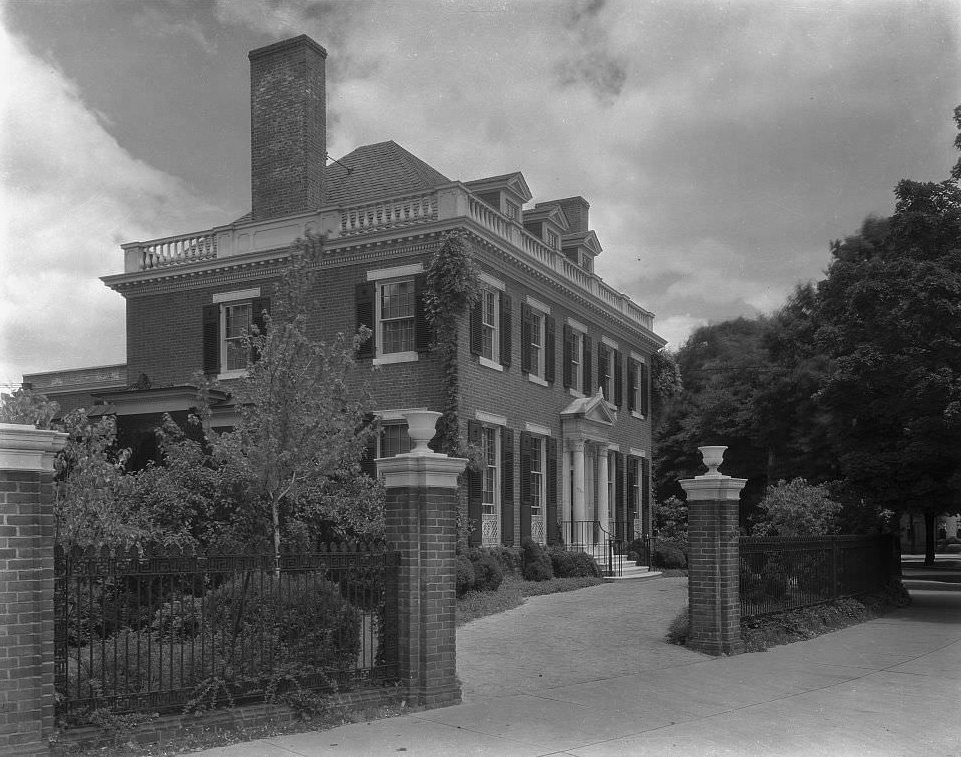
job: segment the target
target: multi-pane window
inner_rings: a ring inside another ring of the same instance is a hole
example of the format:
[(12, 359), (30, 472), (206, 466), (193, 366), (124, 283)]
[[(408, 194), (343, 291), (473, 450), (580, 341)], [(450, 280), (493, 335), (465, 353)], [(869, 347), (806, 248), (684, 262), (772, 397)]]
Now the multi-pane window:
[(581, 391), (583, 385), (582, 368), (583, 335), (579, 332), (572, 329), (569, 333), (570, 343), (569, 350), (571, 363), (570, 368), (570, 372), (571, 388), (576, 391)]
[(640, 459), (632, 456), (628, 458), (628, 517), (635, 520), (638, 516), (639, 512), (641, 478), (640, 473)]
[(545, 447), (544, 439), (537, 436), (531, 436), (530, 443), (531, 467), (530, 481), (531, 489), (531, 518), (536, 518), (541, 515), (545, 497), (544, 453)]
[(612, 367), (613, 357), (612, 352), (609, 348), (602, 344), (598, 350), (598, 378), (599, 384), (602, 389), (605, 399), (610, 402), (613, 401), (613, 371)]
[(497, 446), (498, 429), (491, 426), (483, 426), (482, 431), (482, 452), (485, 463), (482, 491), (482, 512), (486, 515), (496, 515), (496, 510), (499, 473), (499, 458)]
[(559, 237), (554, 231), (548, 230), (546, 232), (546, 242), (550, 248), (555, 250), (559, 248)]
[(492, 361), (498, 358), (499, 292), (491, 289), (483, 289), (481, 293), (482, 331), (481, 356)]
[(510, 220), (515, 221), (519, 220), (520, 213), (520, 209), (518, 205), (510, 201), (505, 201), (505, 213)]
[(539, 312), (532, 309), (530, 320), (530, 374), (543, 377), (544, 328), (544, 316)]
[(244, 343), (245, 334), (249, 334), (252, 326), (252, 304), (248, 302), (223, 305), (223, 352), (221, 356), (222, 371), (244, 370), (248, 365), (249, 352)]
[(415, 327), (414, 298), (414, 280), (406, 280), (380, 284), (379, 308), (381, 331), (381, 352), (385, 354), (414, 351), (415, 347), (414, 331)]
[(383, 426), (380, 435), (380, 457), (392, 457), (396, 455), (409, 452), (411, 449), (411, 441), (408, 432), (407, 425), (402, 423), (392, 423)]

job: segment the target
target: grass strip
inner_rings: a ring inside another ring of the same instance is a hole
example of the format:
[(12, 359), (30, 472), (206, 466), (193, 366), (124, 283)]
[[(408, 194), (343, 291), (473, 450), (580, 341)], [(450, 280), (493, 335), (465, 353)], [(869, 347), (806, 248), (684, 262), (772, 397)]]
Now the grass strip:
[(529, 582), (517, 577), (506, 576), (497, 592), (470, 592), (457, 600), (456, 613), (456, 625), (460, 626), (479, 618), (503, 612), (520, 606), (528, 597), (575, 590), (605, 583), (604, 579), (592, 577), (568, 578), (555, 578), (539, 582)]

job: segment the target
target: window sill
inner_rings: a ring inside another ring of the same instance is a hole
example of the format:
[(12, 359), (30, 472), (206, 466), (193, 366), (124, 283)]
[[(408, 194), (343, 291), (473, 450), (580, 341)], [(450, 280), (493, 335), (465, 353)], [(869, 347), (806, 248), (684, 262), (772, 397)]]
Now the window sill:
[(410, 362), (415, 362), (419, 360), (417, 351), (411, 351), (407, 352), (400, 352), (381, 355), (373, 359), (373, 365), (381, 365)]
[(528, 380), (532, 383), (545, 387), (549, 386), (548, 382), (540, 376), (533, 374), (528, 374)]
[(227, 380), (231, 379), (242, 378), (247, 375), (247, 369), (236, 369), (233, 370), (222, 372), (217, 375), (217, 380)]
[(630, 413), (632, 417), (641, 420), (645, 420), (646, 418), (647, 417), (633, 409)]
[(571, 388), (570, 387), (568, 391), (571, 396), (577, 398), (583, 398), (585, 395), (578, 390)]
[(480, 355), (478, 358), (480, 365), (494, 370), (503, 372), (504, 369), (502, 365)]

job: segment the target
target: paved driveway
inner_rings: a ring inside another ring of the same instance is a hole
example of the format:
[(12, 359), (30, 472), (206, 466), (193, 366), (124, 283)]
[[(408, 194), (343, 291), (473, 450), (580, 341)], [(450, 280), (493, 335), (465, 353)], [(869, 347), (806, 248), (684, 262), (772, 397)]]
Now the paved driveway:
[(632, 673), (692, 663), (705, 659), (701, 654), (664, 642), (664, 635), (672, 619), (685, 609), (687, 604), (687, 578), (662, 578), (637, 581), (621, 581), (577, 591), (530, 598), (524, 605), (509, 612), (480, 619), (457, 629), (457, 665), (465, 704), (492, 697), (607, 679)]
[(565, 594), (534, 598), (520, 608), (470, 624), (459, 631), (459, 667), (466, 701), (462, 705), (320, 732), (276, 737), (206, 752), (221, 757), (280, 757), (326, 755), (484, 755), (497, 756), (716, 755), (915, 755), (926, 757), (961, 754), (961, 591), (913, 589), (914, 605), (880, 619), (762, 653), (716, 659), (665, 644), (660, 637), (684, 601), (684, 579), (661, 579), (650, 582), (611, 584)]

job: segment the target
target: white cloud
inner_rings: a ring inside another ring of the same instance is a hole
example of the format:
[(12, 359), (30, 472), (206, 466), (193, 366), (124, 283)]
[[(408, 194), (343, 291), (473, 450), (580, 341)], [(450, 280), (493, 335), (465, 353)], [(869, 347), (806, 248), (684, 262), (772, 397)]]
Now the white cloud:
[(180, 181), (132, 157), (117, 143), (94, 112), (86, 106), (76, 86), (52, 62), (33, 55), (21, 40), (0, 29), (0, 57), (5, 65), (2, 117), (0, 207), (5, 215), (0, 231), (0, 383), (18, 382), (20, 373), (124, 361), (124, 300), (97, 281), (98, 276), (122, 270), (121, 242), (153, 238), (178, 230), (189, 231), (199, 219), (212, 213), (211, 206)]
[(708, 325), (708, 320), (701, 318), (695, 317), (687, 313), (682, 315), (674, 315), (658, 321), (657, 330), (660, 336), (667, 340), (667, 349), (674, 351), (678, 350), (692, 333), (698, 328)]

